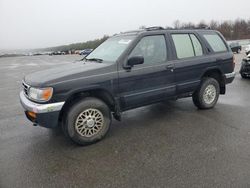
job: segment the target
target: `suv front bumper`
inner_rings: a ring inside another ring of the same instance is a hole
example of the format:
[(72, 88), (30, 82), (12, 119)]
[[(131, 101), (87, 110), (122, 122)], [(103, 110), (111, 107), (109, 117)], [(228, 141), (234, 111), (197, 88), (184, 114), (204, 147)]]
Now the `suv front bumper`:
[[(20, 101), (25, 111), (27, 118), (35, 124), (37, 124), (44, 127), (51, 128), (56, 127), (58, 124), (59, 115), (62, 108), (65, 102), (52, 103), (48, 104), (41, 104), (35, 103), (26, 98), (26, 97), (23, 91), (21, 91), (20, 94)], [(30, 116), (28, 112), (32, 112), (35, 113), (36, 117), (35, 118)]]

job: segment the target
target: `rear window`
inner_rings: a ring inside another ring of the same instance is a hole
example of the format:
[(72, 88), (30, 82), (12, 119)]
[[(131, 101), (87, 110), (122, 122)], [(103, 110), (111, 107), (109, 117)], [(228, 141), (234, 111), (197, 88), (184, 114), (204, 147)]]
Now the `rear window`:
[(203, 35), (215, 53), (216, 52), (223, 52), (227, 51), (227, 48), (225, 44), (219, 35), (215, 33), (211, 33), (213, 34), (205, 34)]

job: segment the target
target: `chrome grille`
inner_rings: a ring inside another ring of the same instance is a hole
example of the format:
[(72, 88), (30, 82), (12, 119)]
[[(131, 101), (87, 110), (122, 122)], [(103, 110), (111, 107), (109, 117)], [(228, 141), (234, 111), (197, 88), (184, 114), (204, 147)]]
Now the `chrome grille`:
[(28, 91), (30, 87), (30, 86), (23, 82), (22, 81), (23, 90), (25, 95), (28, 97)]

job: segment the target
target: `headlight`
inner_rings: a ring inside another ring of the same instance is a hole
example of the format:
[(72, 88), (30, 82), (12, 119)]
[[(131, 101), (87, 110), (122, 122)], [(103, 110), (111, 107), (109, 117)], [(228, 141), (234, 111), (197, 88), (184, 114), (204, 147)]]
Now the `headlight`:
[(35, 101), (44, 102), (45, 102), (51, 99), (53, 92), (53, 88), (50, 87), (46, 88), (36, 88), (30, 87), (29, 90), (28, 94), (29, 98)]

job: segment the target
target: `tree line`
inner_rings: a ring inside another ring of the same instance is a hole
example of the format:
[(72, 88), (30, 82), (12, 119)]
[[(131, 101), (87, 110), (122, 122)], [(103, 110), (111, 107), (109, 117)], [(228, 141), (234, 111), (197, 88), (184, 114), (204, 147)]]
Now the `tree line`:
[(87, 42), (77, 43), (66, 45), (65, 45), (54, 47), (43, 49), (45, 51), (62, 51), (66, 52), (67, 51), (71, 51), (87, 49), (94, 49), (98, 46), (108, 38), (108, 36), (104, 35), (102, 38), (88, 41)]
[(177, 20), (173, 23), (173, 27), (176, 29), (191, 28), (209, 28), (220, 31), (227, 40), (235, 40), (246, 39), (250, 39), (250, 19), (247, 20), (243, 19), (238, 19), (231, 21), (233, 20), (223, 21), (221, 22), (213, 20), (209, 22), (201, 21), (199, 23), (195, 24), (191, 22), (181, 22), (178, 20)]
[[(220, 31), (224, 36), (227, 40), (229, 40), (250, 39), (250, 19), (247, 20), (243, 19), (237, 19), (233, 21), (232, 20), (219, 22), (220, 21), (215, 21), (213, 20), (209, 22), (201, 21), (200, 22), (196, 24), (192, 22), (182, 22), (178, 20), (174, 21), (173, 26), (174, 27), (168, 27), (168, 26), (165, 28), (180, 29), (186, 29), (205, 28), (209, 28)], [(102, 37), (103, 38), (88, 41), (86, 42), (78, 43), (67, 45), (60, 46), (49, 48), (44, 49), (44, 50), (49, 51), (69, 51), (80, 50), (89, 48), (94, 49), (109, 37), (106, 35)], [(140, 29), (146, 28), (145, 27), (145, 26), (141, 26)]]

